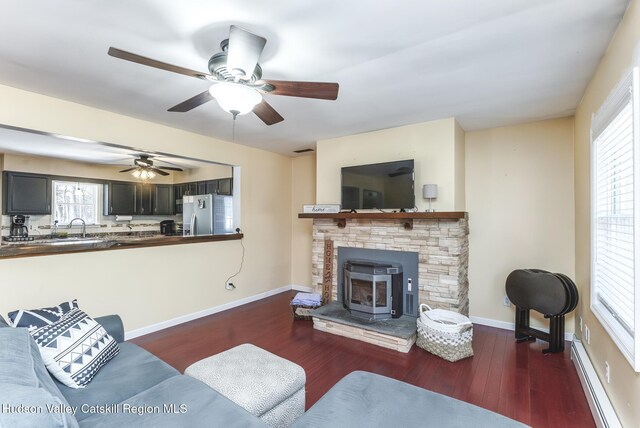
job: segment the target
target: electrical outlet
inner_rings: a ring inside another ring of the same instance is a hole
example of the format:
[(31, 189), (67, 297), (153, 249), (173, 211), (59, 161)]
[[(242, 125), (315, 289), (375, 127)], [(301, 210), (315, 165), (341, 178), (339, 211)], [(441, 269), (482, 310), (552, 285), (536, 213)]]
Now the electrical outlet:
[(503, 300), (503, 305), (507, 307), (509, 307), (511, 304), (510, 300), (507, 295), (504, 295)]
[(590, 344), (590, 331), (587, 325), (585, 323), (584, 328), (584, 334), (587, 344), (591, 345)]
[(605, 375), (606, 381), (609, 385), (610, 381), (610, 366), (608, 362), (606, 360), (605, 362)]
[(231, 282), (227, 282), (225, 286), (226, 289), (229, 290), (233, 290), (237, 287)]

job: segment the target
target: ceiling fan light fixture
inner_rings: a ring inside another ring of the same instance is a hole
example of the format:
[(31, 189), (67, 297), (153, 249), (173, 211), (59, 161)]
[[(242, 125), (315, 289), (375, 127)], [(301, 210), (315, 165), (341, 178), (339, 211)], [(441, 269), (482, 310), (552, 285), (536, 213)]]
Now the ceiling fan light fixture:
[(235, 115), (242, 115), (251, 112), (255, 106), (262, 101), (262, 95), (256, 90), (241, 84), (229, 82), (222, 82), (214, 85), (209, 88), (209, 92), (216, 100), (221, 108), (227, 112)]
[(136, 178), (140, 178), (141, 176), (142, 171), (140, 169), (136, 169), (132, 172), (132, 176), (134, 176)]

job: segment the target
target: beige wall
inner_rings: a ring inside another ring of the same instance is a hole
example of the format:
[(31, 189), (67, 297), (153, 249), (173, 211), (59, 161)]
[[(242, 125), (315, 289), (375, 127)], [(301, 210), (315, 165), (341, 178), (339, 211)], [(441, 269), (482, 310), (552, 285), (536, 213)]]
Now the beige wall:
[(454, 178), (455, 182), (455, 190), (454, 211), (465, 211), (466, 207), (466, 182), (465, 178), (466, 172), (466, 158), (465, 154), (466, 146), (466, 135), (464, 130), (455, 120), (454, 139), (454, 150), (455, 174)]
[[(466, 204), (469, 215), (470, 236), (469, 277), (470, 315), (514, 324), (514, 309), (503, 305), (505, 279), (510, 272), (519, 268), (538, 268), (574, 277), (573, 149), (573, 118), (566, 118), (466, 133)], [(573, 332), (572, 316), (567, 319), (566, 332)], [(534, 323), (548, 328), (548, 321)]]
[(291, 283), (308, 287), (312, 286), (311, 269), (312, 247), (312, 219), (298, 219), (297, 215), (302, 212), (304, 204), (314, 204), (316, 199), (316, 154), (300, 157), (292, 158), (292, 204), (291, 208), (292, 226), (291, 257)]
[(0, 314), (21, 307), (36, 307), (78, 297), (81, 306), (95, 316), (119, 312), (123, 317), (127, 331), (229, 302), (289, 284), (291, 275), (291, 158), (222, 141), (172, 128), (5, 86), (0, 86), (0, 124), (125, 145), (133, 141), (143, 150), (165, 152), (241, 166), (242, 226), (246, 251), (243, 270), (234, 280), (238, 288), (231, 292), (225, 290), (224, 281), (240, 267), (241, 246), (239, 241), (219, 242), (139, 249), (0, 260)]
[[(605, 331), (590, 309), (590, 135), (590, 124), (591, 116), (600, 106), (635, 60), (637, 65), (640, 61), (640, 5), (638, 1), (633, 0), (628, 10), (594, 76), (588, 86), (575, 115), (575, 194), (576, 220), (576, 276), (581, 292), (578, 310), (585, 324), (590, 328), (591, 344), (583, 343), (590, 358), (613, 404), (615, 410), (624, 426), (637, 426), (640, 416), (640, 374), (635, 372)], [(604, 378), (605, 360), (610, 364), (611, 376), (611, 383), (607, 384)]]
[(456, 158), (456, 120), (451, 118), (429, 122), (321, 141), (317, 142), (317, 203), (340, 203), (341, 198), (340, 179), (341, 167), (409, 159), (415, 159), (415, 187), (416, 205), (420, 211), (424, 211), (429, 205), (422, 197), (422, 185), (429, 183), (438, 184), (438, 196), (432, 207), (439, 211), (453, 211), (461, 206), (460, 196), (456, 200), (456, 189), (462, 193), (464, 184), (459, 181), (456, 187), (456, 179), (465, 173), (455, 170), (459, 165), (460, 157)]
[(172, 172), (174, 183), (185, 183), (197, 181), (203, 181), (222, 178), (227, 178), (232, 176), (232, 167), (228, 165), (209, 165), (197, 168), (187, 169), (181, 172)]
[[(126, 167), (100, 164), (93, 164), (53, 158), (46, 157), (30, 156), (11, 154), (5, 154), (5, 161), (3, 170), (46, 174), (99, 179), (107, 180), (136, 181), (134, 177), (126, 173), (118, 173)], [(159, 175), (148, 181), (154, 183), (173, 183), (172, 176), (163, 177)]]

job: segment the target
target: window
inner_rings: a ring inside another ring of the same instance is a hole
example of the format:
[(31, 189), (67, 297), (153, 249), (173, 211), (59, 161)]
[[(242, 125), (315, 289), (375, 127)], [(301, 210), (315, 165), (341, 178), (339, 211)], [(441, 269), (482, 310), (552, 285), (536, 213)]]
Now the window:
[(61, 181), (53, 181), (53, 221), (57, 220), (60, 225), (68, 225), (71, 220), (75, 218), (80, 218), (84, 220), (87, 225), (98, 224), (98, 216), (99, 184), (89, 183)]
[(638, 67), (634, 69), (614, 90), (591, 120), (591, 155), (592, 159), (591, 182), (591, 238), (592, 242), (591, 263), (591, 309), (636, 371), (640, 371), (640, 277), (640, 131), (638, 108), (640, 104), (638, 94)]

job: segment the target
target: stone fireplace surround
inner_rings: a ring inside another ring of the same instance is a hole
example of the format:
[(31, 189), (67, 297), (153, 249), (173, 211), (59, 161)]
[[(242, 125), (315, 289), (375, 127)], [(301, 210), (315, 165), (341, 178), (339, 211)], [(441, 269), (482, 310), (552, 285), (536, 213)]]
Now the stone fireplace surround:
[[(433, 213), (350, 213), (328, 214), (299, 214), (299, 218), (313, 218), (312, 277), (314, 291), (322, 293), (323, 285), (330, 278), (325, 271), (325, 254), (327, 241), (332, 241), (332, 248), (346, 247), (414, 252), (418, 253), (418, 302), (427, 304), (433, 308), (447, 309), (468, 315), (468, 230), (467, 212), (437, 212)], [(404, 352), (408, 352), (415, 338), (399, 338), (371, 331), (365, 326), (360, 328), (314, 317), (314, 328)], [(338, 251), (331, 251), (331, 273), (332, 302), (338, 301), (338, 275), (342, 275), (342, 268), (338, 261)]]
[[(419, 260), (418, 277), (419, 303), (425, 303), (434, 308), (450, 309), (468, 316), (468, 223), (466, 213), (458, 212), (436, 213), (397, 213), (405, 215), (405, 219), (395, 213), (370, 215), (374, 213), (350, 214), (300, 214), (299, 218), (313, 218), (312, 271), (312, 282), (314, 291), (322, 292), (324, 269), (324, 242), (332, 239), (334, 248), (345, 247), (417, 252)], [(332, 285), (333, 302), (337, 300), (338, 286), (338, 275), (343, 270), (338, 264), (338, 256), (336, 250), (333, 254)], [(407, 219), (411, 219), (412, 225), (407, 228)]]

